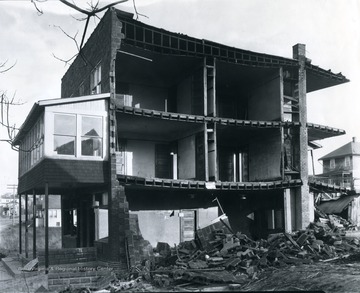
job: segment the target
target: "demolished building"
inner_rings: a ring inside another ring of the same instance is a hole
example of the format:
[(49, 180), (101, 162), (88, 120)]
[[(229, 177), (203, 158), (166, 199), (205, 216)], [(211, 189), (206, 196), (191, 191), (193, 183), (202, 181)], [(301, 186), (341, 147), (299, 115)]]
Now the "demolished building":
[[(133, 15), (116, 9), (109, 9), (62, 79), (61, 99), (46, 100), (35, 103), (13, 143), (20, 147), (18, 192), (26, 198), (31, 195), (36, 205), (36, 195), (45, 195), (45, 230), (49, 195), (61, 194), (62, 249), (75, 249), (82, 261), (96, 259), (116, 268), (125, 269), (139, 261), (138, 239), (131, 229), (130, 211), (155, 210), (193, 210), (192, 227), (198, 228), (198, 209), (219, 206), (225, 212), (233, 229), (257, 238), (279, 231), (289, 232), (307, 227), (313, 219), (313, 198), (308, 189), (344, 191), (341, 187), (308, 180), (308, 147), (313, 141), (344, 134), (344, 130), (309, 123), (307, 119), (306, 98), (308, 93), (348, 82), (345, 76), (314, 66), (305, 54), (305, 45), (299, 43), (293, 47), (293, 59), (243, 50), (154, 27), (133, 19)], [(64, 254), (51, 253), (45, 244), (44, 259), (45, 268), (60, 261), (67, 263)], [(34, 244), (33, 257), (38, 253)], [(23, 246), (20, 238), (20, 253)]]

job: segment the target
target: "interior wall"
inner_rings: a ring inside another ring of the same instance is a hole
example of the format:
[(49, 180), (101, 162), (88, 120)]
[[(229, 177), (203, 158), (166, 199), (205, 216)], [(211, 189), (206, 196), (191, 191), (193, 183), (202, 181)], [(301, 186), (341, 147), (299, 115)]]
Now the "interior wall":
[(127, 151), (132, 152), (133, 154), (133, 176), (146, 177), (155, 177), (155, 142), (148, 141), (132, 140), (127, 140)]
[(280, 132), (272, 132), (271, 135), (263, 136), (259, 138), (254, 139), (249, 142), (249, 180), (251, 181), (272, 180), (281, 178), (281, 173), (280, 169), (281, 163), (281, 136)]
[(177, 110), (179, 113), (190, 114), (191, 114), (191, 83), (192, 85), (191, 77), (187, 77), (182, 81), (178, 84), (177, 93)]
[(144, 239), (149, 241), (154, 248), (158, 242), (166, 242), (172, 246), (179, 243), (180, 239), (180, 226), (178, 214), (178, 211), (174, 212), (174, 216), (170, 217), (172, 210), (165, 210), (163, 211), (144, 211), (130, 212), (138, 215), (139, 225), (141, 233)]
[(165, 101), (168, 97), (168, 88), (153, 87), (144, 85), (133, 84), (129, 84), (129, 94), (133, 96), (133, 106), (140, 103), (140, 108), (156, 110), (161, 111), (165, 111)]
[(278, 72), (276, 72), (276, 76), (269, 76), (267, 80), (260, 81), (258, 86), (252, 90), (248, 103), (248, 119), (251, 120), (266, 120), (264, 121), (273, 120), (281, 120), (281, 84), (280, 77)]
[[(180, 240), (180, 217), (181, 210), (152, 210), (148, 211), (131, 211), (130, 213), (138, 215), (139, 225), (141, 233), (144, 239), (148, 240), (154, 248), (156, 246), (158, 242), (165, 242), (172, 246), (175, 244), (179, 244)], [(197, 209), (198, 213), (198, 227), (205, 227), (211, 224), (211, 221), (218, 217), (218, 207), (212, 207), (207, 209)]]
[(209, 207), (211, 208), (203, 209), (199, 209), (198, 212), (198, 226), (200, 229), (207, 226), (215, 219), (219, 216), (219, 208), (217, 207)]
[(193, 179), (196, 177), (195, 170), (195, 136), (193, 135), (188, 137), (187, 137), (178, 141), (178, 171), (179, 179)]

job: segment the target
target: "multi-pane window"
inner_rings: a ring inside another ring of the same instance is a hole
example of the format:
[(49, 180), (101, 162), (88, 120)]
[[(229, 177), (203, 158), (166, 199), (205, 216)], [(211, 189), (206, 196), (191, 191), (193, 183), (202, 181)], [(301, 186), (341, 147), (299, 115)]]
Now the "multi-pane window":
[(60, 155), (85, 156), (102, 157), (103, 153), (103, 118), (99, 116), (90, 116), (70, 114), (54, 114), (54, 153)]
[(102, 122), (102, 117), (92, 117), (82, 116), (81, 139), (81, 155), (86, 156), (102, 156), (102, 139), (103, 135), (102, 130), (103, 129)]
[(76, 146), (75, 141), (76, 143), (76, 115), (60, 114), (54, 114), (54, 150), (56, 154), (63, 155), (75, 155)]
[(91, 94), (100, 94), (101, 92), (101, 64), (97, 65), (91, 73), (90, 84), (90, 88)]
[(43, 157), (44, 137), (44, 125), (43, 116), (41, 116), (28, 133), (24, 139), (20, 146), (20, 153), (19, 157), (20, 163), (20, 174), (22, 174), (31, 168), (35, 164)]

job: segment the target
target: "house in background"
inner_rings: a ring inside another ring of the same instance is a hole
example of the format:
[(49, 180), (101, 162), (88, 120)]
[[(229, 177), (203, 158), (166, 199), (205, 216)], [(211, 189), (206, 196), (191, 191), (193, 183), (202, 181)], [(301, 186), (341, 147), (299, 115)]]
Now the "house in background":
[(359, 196), (360, 190), (360, 142), (357, 141), (356, 137), (352, 137), (352, 141), (327, 154), (319, 159), (322, 163), (323, 167), (323, 173), (315, 176), (316, 180), (329, 184), (340, 186), (347, 189), (347, 193), (340, 193), (336, 192), (332, 193), (326, 193), (322, 192), (318, 193), (318, 208), (325, 213), (338, 215), (350, 221), (356, 226), (360, 226), (360, 200)]
[(327, 183), (349, 188), (356, 193), (360, 193), (360, 142), (356, 140), (356, 137), (353, 137), (352, 141), (346, 144), (324, 156), (319, 159), (322, 163), (323, 167), (323, 173), (315, 176), (317, 179)]
[[(270, 233), (303, 229), (314, 219), (311, 189), (345, 191), (341, 186), (328, 185), (308, 178), (308, 145), (317, 140), (344, 134), (343, 130), (307, 122), (306, 93), (349, 82), (344, 76), (312, 65), (305, 55), (305, 45), (299, 43), (293, 47), (293, 58), (286, 58), (248, 51), (156, 28), (133, 19), (133, 14), (110, 8), (62, 79), (61, 99), (39, 101), (34, 105), (14, 141), (21, 149), (19, 156), (19, 194), (26, 197), (45, 194), (45, 219), (49, 219), (49, 199), (54, 194), (61, 194), (62, 236), (63, 248), (85, 248), (86, 255), (119, 269), (125, 269), (140, 261), (138, 250), (140, 240), (131, 228), (132, 212), (140, 214), (149, 211), (181, 211), (184, 225), (190, 223), (195, 230), (208, 208), (221, 208), (226, 214), (234, 231), (240, 231), (254, 238), (264, 237)], [(45, 267), (57, 261), (45, 246)], [(138, 225), (155, 225), (150, 219), (143, 222)], [(45, 220), (45, 229), (50, 225)]]
[[(48, 226), (51, 227), (61, 227), (61, 196), (59, 195), (52, 195), (49, 197), (48, 208), (49, 221)], [(44, 227), (44, 223), (45, 223), (44, 219), (45, 213), (44, 214), (45, 208), (45, 201), (43, 195), (42, 197), (41, 195), (37, 201), (36, 211), (37, 209), (36, 220), (36, 226), (39, 227)]]

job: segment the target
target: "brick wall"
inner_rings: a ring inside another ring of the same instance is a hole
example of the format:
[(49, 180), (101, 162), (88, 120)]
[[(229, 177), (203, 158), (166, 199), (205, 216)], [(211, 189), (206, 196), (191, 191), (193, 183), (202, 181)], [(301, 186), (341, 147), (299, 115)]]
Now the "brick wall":
[[(54, 265), (70, 264), (96, 261), (96, 247), (89, 247), (87, 248), (74, 248), (52, 249), (49, 250), (49, 266)], [(45, 262), (45, 250), (43, 249), (38, 251), (39, 266), (44, 266)]]
[[(204, 250), (210, 251), (214, 248), (211, 244), (211, 242), (215, 240), (215, 237), (214, 232), (217, 231), (221, 231), (224, 233), (230, 233), (229, 231), (224, 224), (220, 221), (217, 222), (204, 228), (200, 229), (196, 231), (196, 235), (201, 245)], [(223, 219), (224, 222), (229, 226), (230, 226), (228, 220), (229, 219)]]
[(54, 291), (61, 291), (69, 287), (74, 288), (86, 288), (99, 289), (107, 286), (110, 281), (114, 279), (111, 269), (104, 267), (96, 266), (98, 267), (70, 267), (64, 268), (60, 270), (53, 270), (49, 272), (48, 277), (48, 286), (49, 290)]
[(121, 33), (121, 24), (116, 15), (114, 10), (110, 9), (101, 20), (92, 34), (87, 41), (82, 50), (82, 54), (76, 58), (68, 70), (62, 78), (61, 93), (62, 98), (74, 96), (79, 96), (79, 87), (83, 82), (84, 88), (84, 95), (90, 94), (90, 75), (95, 66), (101, 63), (102, 70), (101, 92), (103, 93), (110, 92), (110, 75), (112, 60), (114, 60), (116, 55), (116, 50), (120, 47), (120, 42), (123, 37)]
[(79, 90), (80, 85), (83, 83), (84, 87), (84, 95), (90, 95), (90, 75), (92, 70), (101, 62), (101, 71), (102, 79), (101, 84), (103, 93), (109, 92), (110, 51), (111, 33), (111, 19), (109, 13), (106, 13), (96, 28), (87, 41), (81, 52), (83, 54), (78, 55), (68, 70), (62, 78), (61, 93), (62, 98), (80, 95)]

